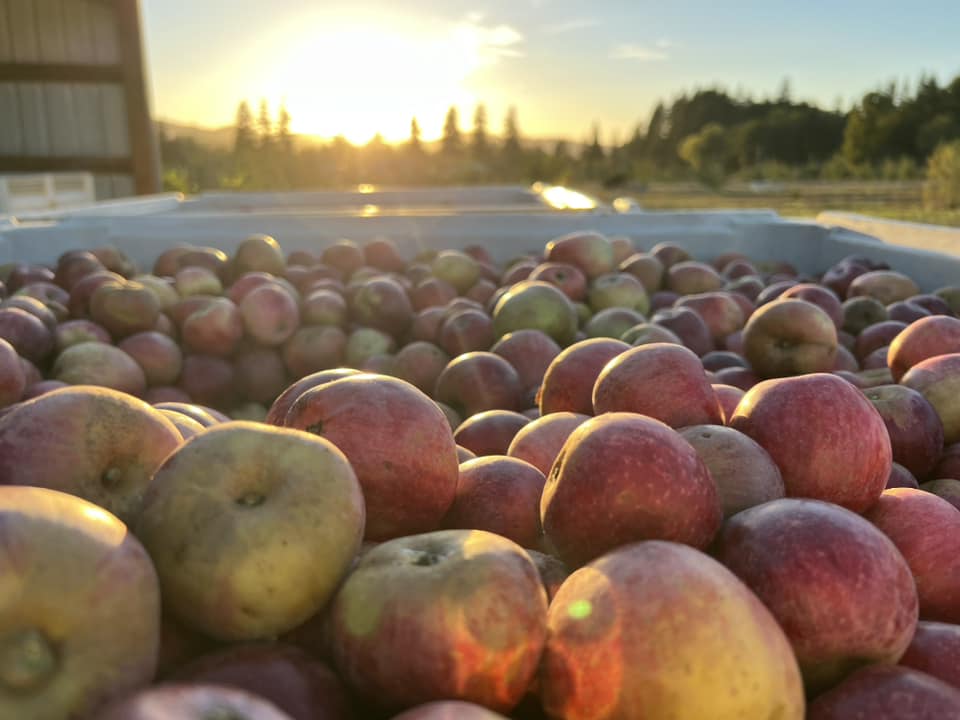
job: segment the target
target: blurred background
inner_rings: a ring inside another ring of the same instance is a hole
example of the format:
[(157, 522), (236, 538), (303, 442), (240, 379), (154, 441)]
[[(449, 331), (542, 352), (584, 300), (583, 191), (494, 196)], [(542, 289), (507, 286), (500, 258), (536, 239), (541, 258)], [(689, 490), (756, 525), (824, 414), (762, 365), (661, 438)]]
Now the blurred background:
[(932, 0), (917, 5), (869, 0), (790, 2), (680, 2), (537, 0), (420, 0), (393, 2), (203, 0), (0, 0), (0, 171), (92, 170), (99, 197), (159, 191), (265, 190), (544, 182), (572, 186), (606, 200), (629, 195), (647, 209), (769, 207), (789, 216), (813, 216), (826, 208), (960, 226), (960, 56), (955, 52), (960, 3)]

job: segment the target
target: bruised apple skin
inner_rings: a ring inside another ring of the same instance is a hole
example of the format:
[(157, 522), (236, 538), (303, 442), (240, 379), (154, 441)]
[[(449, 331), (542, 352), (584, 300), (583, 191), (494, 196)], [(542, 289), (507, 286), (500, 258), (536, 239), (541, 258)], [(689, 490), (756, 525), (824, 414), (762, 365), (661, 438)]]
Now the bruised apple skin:
[(646, 720), (736, 720), (747, 718), (803, 720), (805, 703), (799, 670), (787, 638), (767, 609), (732, 573), (707, 555), (685, 546), (663, 541), (646, 541), (622, 547), (575, 571), (559, 588), (548, 611), (548, 637), (541, 668), (541, 696), (548, 717), (569, 720), (592, 720), (596, 718), (642, 718)]
[(349, 567), (362, 541), (365, 515), (362, 492), (347, 458), (328, 441), (303, 432), (240, 421), (219, 424), (196, 435), (163, 463), (148, 489), (136, 532), (156, 564), (165, 604), (183, 623), (216, 639), (232, 641), (274, 637), (301, 624), (325, 605)]
[[(400, 538), (380, 544), (365, 554), (338, 592), (330, 612), (333, 654), (341, 676), (356, 693), (386, 710), (399, 710), (439, 699), (470, 701), (506, 713), (522, 700), (537, 669), (546, 635), (547, 598), (535, 564), (521, 547), (501, 536), (478, 530), (448, 530)], [(403, 658), (403, 662), (382, 662), (389, 657)]]
[(109, 389), (84, 386), (73, 386), (51, 391), (21, 405), (0, 420), (0, 484), (45, 487), (81, 497), (102, 507), (127, 523), (136, 517), (151, 477), (167, 456), (181, 444), (181, 436), (175, 425), (159, 411), (134, 397)]
[(43, 488), (0, 486), (0, 575), (5, 592), (0, 592), (0, 717), (45, 720), (85, 717), (103, 703), (151, 682), (156, 669), (160, 628), (160, 594), (155, 567), (141, 544), (114, 515), (80, 498)]

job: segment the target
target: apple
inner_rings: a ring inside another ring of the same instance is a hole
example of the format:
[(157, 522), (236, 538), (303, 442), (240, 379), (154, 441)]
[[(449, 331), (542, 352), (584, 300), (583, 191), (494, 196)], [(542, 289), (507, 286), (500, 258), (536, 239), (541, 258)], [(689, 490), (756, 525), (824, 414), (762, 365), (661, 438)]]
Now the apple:
[(347, 335), (340, 327), (333, 325), (307, 325), (297, 329), (280, 349), (283, 362), (290, 375), (296, 378), (303, 377), (311, 373), (342, 365), (345, 358), (348, 341)]
[(396, 244), (388, 238), (376, 238), (367, 242), (363, 246), (364, 261), (368, 265), (384, 271), (393, 272), (402, 272), (406, 266), (406, 262), (402, 257)]
[(693, 260), (688, 251), (678, 244), (665, 241), (655, 245), (650, 249), (650, 254), (657, 258), (664, 265), (665, 269), (669, 269), (673, 265), (680, 262)]
[(768, 610), (736, 577), (709, 556), (673, 542), (649, 541), (618, 548), (573, 573), (560, 588), (549, 607), (547, 641), (541, 668), (543, 707), (550, 718), (634, 718), (696, 720), (707, 718), (777, 718), (781, 720), (804, 719), (804, 695), (797, 663), (786, 637)]
[(146, 378), (143, 370), (132, 357), (117, 347), (99, 342), (81, 342), (66, 349), (58, 356), (51, 370), (51, 378), (73, 385), (93, 385), (113, 389), (140, 397), (146, 390)]
[(644, 314), (648, 312), (650, 307), (649, 299), (643, 284), (632, 275), (625, 273), (610, 273), (599, 276), (592, 281), (589, 288), (587, 303), (594, 313), (610, 308), (626, 308)]
[(949, 478), (960, 479), (960, 444), (956, 443), (945, 447), (936, 465), (930, 474), (931, 477), (940, 478)]
[(709, 352), (701, 357), (701, 362), (705, 370), (717, 372), (722, 369), (730, 367), (736, 367), (749, 369), (749, 364), (743, 356), (738, 353), (724, 350), (718, 350)]
[(2, 663), (0, 667), (0, 716), (7, 718), (88, 717), (103, 703), (151, 682), (156, 668), (159, 640), (160, 596), (156, 572), (142, 545), (116, 517), (90, 502), (48, 488), (0, 486), (0, 532), (4, 536), (0, 557), (5, 582), (10, 589), (0, 602)]
[(346, 364), (352, 367), (362, 366), (370, 358), (377, 355), (391, 354), (396, 348), (396, 340), (390, 335), (382, 331), (372, 328), (357, 327), (348, 335), (344, 352)]
[(204, 426), (197, 421), (188, 416), (176, 411), (160, 409), (158, 411), (166, 417), (176, 428), (183, 440), (187, 440), (203, 431)]
[(412, 384), (424, 393), (431, 393), (440, 374), (449, 362), (450, 358), (445, 352), (431, 342), (414, 341), (401, 348), (393, 358), (391, 374)]
[(960, 441), (960, 403), (957, 398), (960, 394), (960, 353), (933, 356), (912, 366), (900, 379), (901, 384), (922, 394), (937, 412), (943, 425), (945, 444), (952, 444)]
[(352, 295), (349, 302), (351, 318), (357, 324), (382, 330), (396, 337), (402, 336), (407, 330), (413, 318), (414, 311), (406, 292), (398, 282), (388, 277), (374, 277), (361, 284)]
[(469, 450), (477, 456), (498, 455), (505, 455), (513, 439), (520, 430), (530, 422), (529, 418), (516, 412), (501, 410), (488, 410), (468, 417), (454, 432), (454, 438), (457, 444)]
[(105, 269), (101, 261), (88, 251), (76, 250), (63, 254), (58, 261), (53, 281), (62, 288), (69, 292), (78, 281), (88, 274)]
[(178, 385), (194, 402), (219, 408), (229, 407), (236, 398), (236, 372), (232, 364), (222, 358), (212, 356), (188, 354), (184, 358)]
[[(946, 500), (960, 511), (960, 480), (949, 478), (941, 478), (925, 482), (919, 486), (919, 489), (936, 495)], [(912, 486), (917, 488), (917, 485)]]
[(844, 316), (842, 329), (856, 336), (866, 328), (872, 325), (889, 320), (886, 308), (882, 303), (871, 297), (861, 296), (848, 299), (842, 305)]
[(256, 271), (279, 275), (285, 270), (286, 262), (282, 250), (275, 239), (267, 235), (257, 234), (248, 237), (239, 244), (233, 256), (233, 272), (237, 275)]
[(577, 331), (577, 314), (571, 301), (556, 287), (546, 282), (527, 280), (515, 284), (507, 290), (497, 302), (492, 313), (495, 336), (499, 338), (509, 333), (524, 329), (539, 329), (561, 345), (567, 345), (572, 341)]
[(651, 418), (631, 413), (611, 412), (584, 422), (568, 438), (548, 475), (541, 502), (541, 517), (544, 532), (559, 558), (572, 567), (579, 566), (615, 548), (637, 540), (656, 539), (671, 540), (702, 548), (709, 544), (720, 525), (722, 513), (717, 487), (694, 448), (665, 424)]
[(915, 476), (921, 478), (927, 477), (937, 462), (943, 447), (944, 429), (936, 410), (919, 392), (903, 385), (886, 385), (863, 390), (864, 395), (877, 410), (885, 423), (891, 442), (893, 460), (901, 464)]
[(681, 261), (670, 266), (666, 275), (666, 285), (668, 289), (681, 295), (690, 295), (721, 290), (724, 285), (724, 278), (712, 267), (704, 263), (695, 261)]
[(782, 280), (775, 282), (770, 282), (764, 289), (760, 291), (755, 300), (758, 306), (764, 305), (780, 298), (785, 291), (800, 283), (796, 280), (790, 279), (788, 280)]
[(709, 329), (703, 319), (695, 310), (685, 307), (676, 307), (657, 311), (651, 318), (651, 322), (666, 328), (676, 334), (686, 346), (700, 357), (714, 350), (714, 342)]
[(937, 678), (956, 688), (960, 688), (960, 625), (926, 621), (919, 621), (913, 639), (899, 662), (900, 666), (913, 669)]
[(486, 303), (491, 299), (498, 289), (498, 286), (486, 278), (481, 278), (466, 292), (465, 297), (481, 303)]
[(675, 334), (665, 327), (651, 323), (641, 323), (632, 327), (620, 336), (621, 340), (633, 346), (637, 346), (658, 343), (670, 343), (678, 345), (683, 345), (682, 340)]
[(251, 289), (239, 303), (239, 310), (247, 335), (262, 345), (273, 346), (281, 345), (293, 335), (299, 326), (300, 322), (299, 308), (297, 299), (281, 286), (273, 283), (267, 283)]
[(676, 301), (676, 307), (687, 307), (696, 311), (704, 321), (711, 333), (714, 340), (718, 341), (743, 327), (746, 320), (743, 310), (735, 298), (736, 294), (719, 291), (683, 296)]
[[(876, 350), (888, 347), (897, 336), (908, 327), (906, 323), (894, 320), (886, 320), (871, 325), (863, 329), (856, 338), (854, 350), (856, 356), (861, 362), (868, 356)], [(896, 379), (904, 373), (900, 372)], [(908, 369), (904, 367), (903, 372)]]
[(613, 412), (638, 413), (661, 421), (674, 428), (703, 424), (719, 424), (721, 420), (719, 404), (698, 357), (684, 346), (667, 343), (655, 343), (629, 349), (610, 360), (597, 377), (593, 390), (593, 409), (595, 415)]
[(172, 280), (165, 278), (161, 278), (154, 275), (135, 275), (131, 280), (142, 285), (154, 293), (158, 301), (163, 312), (167, 311), (181, 299), (175, 288)]
[(223, 291), (223, 285), (216, 272), (205, 267), (195, 266), (187, 266), (178, 270), (174, 277), (174, 286), (178, 294), (184, 298), (196, 295), (207, 295), (220, 296)]
[(76, 319), (67, 321), (56, 326), (54, 333), (55, 350), (57, 355), (70, 346), (83, 342), (98, 342), (108, 344), (112, 343), (110, 334), (101, 326), (88, 319)]
[(680, 435), (693, 446), (705, 464), (717, 486), (725, 519), (729, 519), (739, 511), (785, 497), (785, 488), (779, 469), (764, 449), (747, 436), (728, 427), (704, 424), (691, 426), (679, 430)]
[(548, 262), (568, 263), (579, 268), (585, 275), (590, 280), (612, 271), (616, 265), (613, 247), (607, 237), (595, 232), (588, 231), (584, 232), (575, 232), (553, 239), (546, 244), (544, 252), (545, 258)]
[(742, 295), (754, 303), (758, 303), (759, 297), (761, 293), (766, 287), (761, 277), (753, 275), (746, 275), (733, 280), (728, 281), (723, 287), (725, 291)]
[(444, 528), (484, 530), (500, 535), (526, 548), (537, 548), (541, 546), (541, 537), (539, 505), (545, 481), (544, 473), (521, 459), (496, 455), (467, 460), (460, 465), (456, 496), (443, 522)]
[(332, 442), (346, 455), (356, 473), (366, 504), (366, 539), (377, 541), (436, 529), (453, 500), (456, 489), (458, 465), (454, 439), (443, 413), (426, 395), (404, 381), (384, 376), (361, 374), (319, 385), (303, 392), (292, 404), (284, 421), (285, 426), (312, 433)]
[(888, 369), (887, 364), (887, 358), (889, 350), (889, 346), (883, 346), (874, 350), (864, 357), (862, 363), (863, 370), (878, 369)]
[(564, 411), (588, 415), (593, 415), (593, 391), (597, 378), (603, 369), (613, 358), (630, 349), (629, 345), (619, 340), (600, 338), (595, 338), (576, 343), (565, 349), (552, 361), (545, 374), (537, 399), (541, 415)]
[(844, 311), (841, 301), (833, 291), (826, 287), (812, 283), (801, 283), (786, 289), (780, 296), (781, 299), (795, 298), (808, 301), (818, 306), (830, 317), (838, 331), (844, 326)]
[(360, 546), (364, 530), (364, 498), (347, 458), (330, 442), (307, 433), (255, 423), (235, 421), (212, 426), (172, 453), (157, 471), (146, 494), (135, 530), (156, 564), (165, 604), (183, 623), (217, 639), (232, 641), (272, 637), (296, 627), (322, 608), (334, 592)]
[(319, 289), (311, 292), (304, 297), (301, 306), (302, 321), (306, 325), (343, 325), (347, 317), (347, 305), (341, 294), (333, 290)]
[(54, 271), (43, 265), (17, 264), (10, 267), (9, 273), (6, 279), (9, 292), (13, 293), (20, 288), (32, 282), (53, 282), (55, 278)]
[(55, 380), (43, 380), (28, 384), (22, 396), (21, 400), (26, 401), (60, 388), (68, 387), (68, 384)]
[(681, 296), (671, 291), (661, 290), (654, 293), (650, 296), (650, 311), (652, 312), (673, 307), (677, 301)]
[(490, 349), (490, 351), (506, 359), (517, 372), (522, 386), (527, 389), (539, 388), (549, 366), (561, 351), (560, 346), (551, 338), (540, 330), (525, 329), (509, 333), (501, 338)]
[(917, 364), (932, 357), (960, 352), (960, 319), (944, 316), (935, 316), (914, 321), (909, 327), (904, 326), (902, 332), (890, 338), (889, 365), (895, 381), (899, 381), (908, 370)]
[(885, 489), (896, 487), (903, 487), (918, 488), (919, 485), (914, 475), (906, 468), (898, 463), (894, 462), (891, 467), (891, 472), (886, 484)]
[(922, 490), (907, 488), (893, 488), (884, 491), (877, 503), (866, 513), (866, 517), (892, 540), (908, 563), (915, 579), (918, 594), (921, 619), (956, 623), (960, 618), (960, 511), (944, 499)]
[(618, 269), (622, 272), (628, 273), (636, 277), (644, 286), (648, 294), (653, 294), (661, 289), (664, 281), (665, 269), (662, 262), (656, 257), (648, 253), (635, 253), (621, 262)]
[(910, 300), (894, 302), (887, 306), (888, 316), (891, 320), (896, 320), (904, 322), (908, 324), (925, 317), (929, 317), (933, 315), (930, 311), (915, 303)]
[(218, 720), (222, 718), (229, 720), (295, 720), (267, 700), (244, 691), (219, 685), (189, 684), (165, 684), (144, 689), (101, 708), (96, 720)]
[(875, 298), (886, 306), (898, 301), (905, 300), (920, 293), (919, 288), (911, 278), (899, 272), (887, 270), (874, 270), (862, 274), (853, 279), (848, 288), (847, 297), (867, 296)]
[[(522, 700), (537, 669), (546, 636), (547, 599), (537, 569), (522, 548), (504, 537), (480, 530), (446, 530), (386, 541), (367, 552), (339, 590), (330, 612), (333, 653), (340, 675), (356, 693), (387, 709), (396, 710), (439, 699), (471, 701), (498, 711), (509, 711)], [(379, 657), (403, 657), (402, 663), (372, 661)]]
[(189, 315), (181, 325), (181, 337), (185, 350), (190, 353), (224, 357), (232, 355), (238, 346), (244, 334), (244, 325), (238, 308), (229, 298), (217, 298)]
[(136, 361), (144, 372), (148, 386), (162, 386), (175, 384), (181, 372), (183, 361), (183, 355), (179, 345), (167, 336), (157, 332), (149, 331), (128, 336), (118, 344), (118, 347)]
[(743, 352), (751, 367), (760, 377), (767, 378), (831, 371), (834, 367), (838, 344), (835, 326), (829, 316), (815, 304), (799, 299), (785, 299), (764, 305), (752, 315), (743, 330)]
[(930, 675), (907, 668), (884, 665), (874, 665), (860, 669), (841, 684), (817, 698), (810, 704), (806, 720), (849, 720), (853, 718), (869, 718), (873, 720), (941, 720), (957, 716), (960, 705), (960, 691)]
[(932, 315), (943, 315), (952, 316), (956, 315), (948, 302), (943, 298), (936, 294), (922, 294), (913, 296), (906, 301), (915, 307), (918, 306), (926, 310)]
[(481, 278), (481, 269), (479, 263), (472, 257), (462, 252), (453, 250), (443, 250), (436, 255), (431, 264), (431, 270), (434, 276), (450, 284), (460, 293), (465, 293)]
[(457, 297), (457, 289), (446, 281), (431, 276), (417, 283), (410, 293), (410, 298), (413, 308), (418, 311), (435, 306), (442, 307), (452, 300)]
[(508, 287), (518, 282), (528, 279), (532, 272), (539, 263), (533, 259), (527, 258), (516, 261), (516, 263), (508, 264), (500, 279), (500, 285), (504, 287)]
[(591, 338), (608, 338), (615, 339), (619, 338), (633, 327), (645, 321), (645, 317), (639, 312), (628, 308), (611, 307), (602, 310), (591, 316), (584, 326), (584, 334)]
[(9, 406), (19, 401), (27, 387), (26, 375), (20, 361), (20, 358), (13, 346), (5, 340), (0, 339), (0, 408)]
[(547, 475), (567, 438), (581, 424), (590, 418), (586, 415), (568, 412), (557, 412), (537, 418), (523, 427), (516, 433), (507, 450), (507, 455), (526, 461)]
[(174, 323), (177, 328), (180, 328), (188, 317), (195, 312), (207, 306), (220, 296), (204, 295), (197, 295), (195, 296), (190, 296), (179, 301), (164, 314)]
[(960, 309), (960, 287), (956, 286), (945, 286), (934, 291), (934, 295), (944, 301), (950, 309), (953, 314), (957, 314)]
[(5, 340), (17, 350), (18, 354), (35, 363), (42, 364), (49, 356), (54, 348), (54, 336), (41, 320), (34, 315), (18, 308), (10, 307), (0, 308), (0, 339)]
[(186, 403), (178, 401), (165, 401), (154, 404), (155, 409), (165, 412), (175, 412), (194, 420), (204, 427), (210, 427), (223, 421), (209, 409), (192, 403)]
[(856, 668), (869, 663), (895, 663), (907, 647), (915, 629), (918, 612), (917, 594), (909, 566), (892, 542), (865, 519), (836, 505), (815, 500), (781, 499), (742, 511), (728, 520), (720, 536), (718, 558), (752, 590), (776, 618), (795, 651), (807, 691), (814, 694), (835, 685)]
[(277, 349), (252, 346), (240, 351), (233, 360), (236, 386), (240, 397), (249, 402), (269, 406), (288, 385), (285, 363)]
[(882, 417), (870, 402), (853, 385), (834, 375), (818, 373), (796, 377), (763, 381), (748, 391), (728, 424), (750, 437), (768, 452), (781, 471), (788, 496), (812, 498), (832, 502), (857, 512), (866, 510), (877, 501), (889, 477), (892, 460), (890, 439)]
[(528, 276), (529, 280), (546, 282), (556, 286), (572, 301), (584, 301), (587, 296), (587, 279), (583, 272), (577, 267), (568, 263), (548, 262), (536, 266)]
[(728, 425), (736, 409), (746, 392), (746, 390), (727, 384), (713, 382), (712, 386), (719, 402), (723, 424)]
[(25, 311), (35, 316), (40, 319), (48, 330), (55, 331), (59, 321), (57, 316), (51, 311), (49, 307), (39, 300), (35, 298), (22, 295), (17, 295), (0, 302), (0, 308), (17, 308)]
[(507, 720), (504, 716), (477, 704), (454, 700), (439, 700), (420, 705), (394, 716), (391, 720)]
[(448, 405), (461, 416), (469, 416), (487, 410), (520, 410), (524, 390), (517, 372), (509, 362), (500, 356), (490, 352), (471, 352), (456, 357), (450, 361), (438, 377), (433, 395), (435, 399)]
[(450, 314), (441, 326), (437, 338), (437, 343), (445, 352), (454, 357), (468, 352), (489, 350), (495, 339), (492, 319), (482, 310), (469, 309)]
[(756, 266), (746, 258), (733, 259), (718, 267), (714, 266), (724, 277), (730, 280), (734, 280), (746, 277), (759, 277), (760, 273)]
[(832, 290), (841, 298), (847, 298), (849, 288), (853, 280), (869, 271), (869, 266), (860, 262), (845, 259), (828, 269), (820, 279), (820, 283)]
[(229, 274), (229, 257), (223, 251), (213, 247), (194, 247), (177, 257), (177, 263), (180, 269), (195, 267), (207, 270), (214, 274), (220, 282), (224, 282)]
[(338, 368), (329, 370), (319, 371), (303, 377), (292, 384), (278, 396), (270, 408), (265, 422), (272, 425), (282, 426), (289, 410), (296, 398), (305, 391), (331, 381), (361, 374), (358, 370), (347, 368)]

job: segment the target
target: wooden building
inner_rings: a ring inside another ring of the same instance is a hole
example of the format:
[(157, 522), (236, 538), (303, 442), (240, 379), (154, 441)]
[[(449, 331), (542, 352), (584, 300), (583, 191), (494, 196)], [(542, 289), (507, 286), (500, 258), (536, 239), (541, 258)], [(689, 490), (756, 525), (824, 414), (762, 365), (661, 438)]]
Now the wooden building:
[(0, 0), (0, 174), (78, 171), (94, 172), (98, 199), (159, 192), (161, 183), (155, 128), (151, 117), (142, 39), (140, 0)]

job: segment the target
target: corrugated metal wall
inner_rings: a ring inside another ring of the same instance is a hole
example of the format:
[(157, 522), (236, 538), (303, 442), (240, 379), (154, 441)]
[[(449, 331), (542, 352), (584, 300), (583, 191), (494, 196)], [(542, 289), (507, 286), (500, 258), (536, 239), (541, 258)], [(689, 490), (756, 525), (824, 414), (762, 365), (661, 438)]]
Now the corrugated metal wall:
[[(22, 82), (0, 81), (0, 166), (3, 156), (127, 158), (131, 155), (127, 113), (123, 84), (114, 82)], [(0, 0), (0, 63), (34, 63), (116, 67), (123, 62), (114, 10), (111, 4), (102, 0)], [(98, 197), (119, 197), (135, 194), (132, 175), (99, 174), (96, 179)]]

